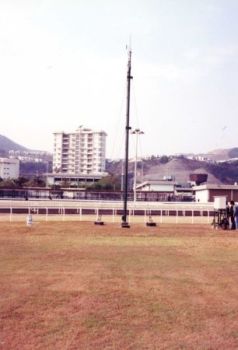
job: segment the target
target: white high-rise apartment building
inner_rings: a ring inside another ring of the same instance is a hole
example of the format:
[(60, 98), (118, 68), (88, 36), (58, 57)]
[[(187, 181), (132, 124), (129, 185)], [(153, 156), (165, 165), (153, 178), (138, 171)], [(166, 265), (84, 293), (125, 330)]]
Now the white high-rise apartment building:
[(73, 175), (99, 175), (105, 172), (105, 163), (106, 141), (106, 133), (103, 131), (94, 131), (90, 129), (79, 127), (74, 133), (66, 133), (62, 132), (54, 133), (54, 142), (53, 165), (53, 173), (57, 173)]

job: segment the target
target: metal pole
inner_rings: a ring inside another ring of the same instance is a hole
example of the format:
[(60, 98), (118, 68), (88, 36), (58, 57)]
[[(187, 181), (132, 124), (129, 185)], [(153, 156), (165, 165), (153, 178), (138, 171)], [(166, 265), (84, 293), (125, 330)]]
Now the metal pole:
[(127, 221), (127, 211), (128, 191), (128, 165), (129, 145), (129, 130), (132, 128), (129, 126), (130, 108), (130, 83), (132, 78), (131, 73), (131, 53), (132, 55), (131, 49), (129, 49), (128, 56), (128, 60), (127, 81), (127, 99), (126, 120), (126, 125), (125, 130), (126, 134), (125, 141), (125, 165), (124, 170), (125, 168), (124, 175), (124, 182), (123, 187), (124, 187), (123, 191), (124, 195), (124, 204), (123, 209), (122, 222), (121, 226), (124, 227), (128, 228), (130, 227)]
[(123, 160), (121, 160), (121, 190), (123, 193), (124, 185), (124, 181), (123, 166)]
[(136, 201), (136, 192), (137, 176), (137, 167), (138, 151), (138, 136), (142, 134), (144, 134), (144, 132), (139, 129), (134, 129), (136, 130), (132, 131), (133, 132), (131, 133), (136, 135), (135, 153), (134, 172), (134, 181), (133, 185), (134, 197), (134, 205)]
[(136, 191), (137, 175), (137, 155), (138, 139), (138, 132), (136, 132), (136, 143), (135, 156), (134, 171), (134, 205), (136, 201)]

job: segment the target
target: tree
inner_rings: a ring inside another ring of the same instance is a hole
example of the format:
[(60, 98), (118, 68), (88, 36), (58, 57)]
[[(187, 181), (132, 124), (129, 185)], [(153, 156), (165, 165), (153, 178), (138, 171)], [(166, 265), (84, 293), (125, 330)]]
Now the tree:
[(5, 179), (0, 182), (0, 187), (2, 188), (13, 189), (18, 187), (14, 180), (9, 178), (10, 179)]
[(164, 157), (163, 155), (160, 159), (160, 162), (161, 164), (165, 164), (169, 162), (169, 157), (164, 155)]
[(44, 187), (46, 186), (45, 182), (42, 178), (38, 177), (33, 177), (33, 178), (29, 180), (26, 183), (25, 181), (24, 187)]
[(120, 180), (119, 176), (111, 175), (109, 175), (104, 177), (97, 182), (92, 185), (91, 185), (87, 188), (98, 190), (120, 190)]
[(22, 187), (30, 180), (24, 177), (20, 176), (19, 178), (14, 180), (14, 181), (18, 187)]
[(70, 181), (68, 181), (65, 179), (61, 181), (60, 186), (61, 187), (65, 188), (69, 188), (70, 186)]

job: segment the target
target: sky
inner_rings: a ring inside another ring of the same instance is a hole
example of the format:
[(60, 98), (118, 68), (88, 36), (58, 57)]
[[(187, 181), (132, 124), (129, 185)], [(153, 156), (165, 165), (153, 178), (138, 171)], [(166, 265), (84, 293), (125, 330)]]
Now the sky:
[[(130, 114), (130, 125), (132, 129), (139, 128), (145, 134), (138, 136), (138, 155), (143, 156), (184, 153), (203, 153), (219, 148), (238, 147), (238, 23), (237, 19), (238, 7), (238, 0), (35, 0), (0, 0), (0, 133), (18, 143), (30, 148), (53, 152), (53, 133), (58, 131), (73, 132), (81, 125), (94, 130), (104, 130), (107, 134), (107, 146), (106, 157), (111, 158), (123, 157), (126, 116), (126, 80), (128, 55), (126, 47), (131, 42), (132, 56), (132, 76)], [(135, 152), (136, 136), (130, 135), (130, 155)]]

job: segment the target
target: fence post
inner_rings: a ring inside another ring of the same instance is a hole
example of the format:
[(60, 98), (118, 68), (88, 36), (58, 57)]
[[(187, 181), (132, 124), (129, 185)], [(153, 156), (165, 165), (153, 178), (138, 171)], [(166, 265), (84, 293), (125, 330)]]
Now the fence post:
[(45, 221), (48, 221), (48, 208), (45, 208), (46, 212)]
[(12, 222), (12, 207), (10, 207), (10, 214), (9, 221)]
[(115, 210), (113, 207), (112, 212), (112, 221), (114, 224), (115, 220)]

